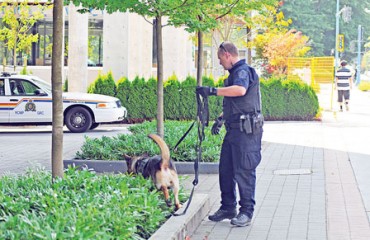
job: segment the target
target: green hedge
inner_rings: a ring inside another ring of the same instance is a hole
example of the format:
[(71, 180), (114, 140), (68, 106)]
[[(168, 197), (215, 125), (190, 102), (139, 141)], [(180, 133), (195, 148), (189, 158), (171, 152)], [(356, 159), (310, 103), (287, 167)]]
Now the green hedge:
[[(261, 86), (262, 110), (266, 120), (313, 120), (319, 112), (319, 105), (317, 96), (312, 87), (298, 80), (289, 80), (273, 77), (266, 80), (261, 80)], [(128, 115), (127, 122), (140, 122), (147, 120), (155, 119), (157, 112), (157, 81), (153, 77), (146, 81), (144, 78), (137, 77), (131, 81), (126, 78), (119, 79), (116, 85), (111, 73), (107, 75), (99, 75), (95, 82), (90, 85), (88, 92), (108, 95), (118, 97), (121, 101), (123, 106), (127, 107)], [(188, 77), (184, 80), (180, 80), (175, 76), (171, 76), (164, 84), (164, 118), (168, 120), (193, 120), (196, 116), (196, 106), (197, 106), (195, 94), (196, 80), (192, 77)], [(222, 97), (209, 97), (209, 104), (210, 120), (214, 119), (222, 112)], [(212, 77), (202, 77), (203, 86), (213, 86), (218, 87), (223, 85), (223, 79), (219, 79), (216, 83)]]

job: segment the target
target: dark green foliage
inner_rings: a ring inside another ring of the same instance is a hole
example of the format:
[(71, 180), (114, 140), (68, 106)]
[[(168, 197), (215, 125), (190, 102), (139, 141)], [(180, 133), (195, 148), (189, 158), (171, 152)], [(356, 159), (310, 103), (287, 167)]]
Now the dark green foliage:
[[(120, 99), (123, 106), (125, 106), (127, 109), (128, 103), (128, 97), (130, 92), (131, 86), (131, 81), (125, 77), (123, 77), (119, 79), (117, 83), (117, 90), (116, 97)], [(129, 112), (128, 114), (130, 114)]]
[[(86, 159), (113, 160), (123, 160), (123, 153), (132, 156), (138, 156), (145, 154), (152, 156), (159, 154), (159, 148), (152, 140), (147, 137), (148, 133), (156, 133), (156, 121), (152, 122), (145, 122), (141, 124), (133, 125), (129, 129), (133, 134), (122, 134), (116, 137), (105, 137), (92, 139), (86, 137), (85, 141), (80, 151), (76, 153), (77, 158)], [(171, 157), (176, 161), (193, 161), (197, 158), (196, 151), (196, 145), (198, 140), (197, 133), (197, 125), (195, 125), (188, 135), (179, 146), (177, 151), (173, 152), (172, 150), (177, 142), (183, 135), (190, 126), (192, 122), (186, 121), (165, 121), (164, 125), (165, 129), (165, 134), (164, 139), (168, 145), (171, 151)], [(220, 135), (211, 135), (210, 131), (213, 120), (208, 128), (205, 129), (205, 139), (202, 145), (202, 162), (218, 162), (222, 140), (226, 130), (222, 127)]]
[(180, 94), (180, 100), (178, 103), (178, 108), (180, 109), (182, 118), (180, 119), (187, 120), (195, 120), (196, 118), (196, 114), (197, 110), (196, 101), (195, 89), (197, 82), (196, 84), (196, 79), (190, 76), (188, 76), (184, 81), (180, 83), (179, 96)]
[[(331, 0), (309, 1), (299, 0), (284, 1), (281, 9), (284, 13), (286, 19), (292, 19), (291, 29), (296, 29), (310, 38), (311, 54), (315, 56), (331, 55), (332, 49), (335, 49), (335, 38), (336, 16), (336, 5), (337, 1)], [(364, 9), (368, 8), (370, 1), (368, 0), (355, 1), (347, 0), (340, 0), (340, 4), (339, 8), (341, 9), (345, 6), (348, 6), (352, 8), (351, 20), (346, 23), (343, 19), (343, 14), (339, 15), (339, 29), (341, 34), (344, 34), (345, 38), (345, 50), (343, 58), (350, 60), (356, 56), (356, 52), (351, 52), (349, 46), (351, 41), (357, 40), (357, 34), (358, 25), (366, 26), (365, 23), (370, 21), (370, 16)], [(365, 30), (364, 39), (369, 38), (369, 31)]]
[(111, 72), (110, 71), (107, 75), (103, 75), (99, 74), (98, 78), (89, 86), (88, 92), (90, 93), (101, 94), (111, 96), (116, 96), (116, 85)]
[(312, 87), (309, 86), (300, 81), (291, 81), (273, 78), (272, 79), (261, 81), (261, 91), (263, 107), (263, 113), (266, 120), (313, 120), (318, 113), (319, 107), (318, 99)]
[(68, 79), (66, 79), (63, 85), (63, 92), (68, 92)]
[(128, 113), (128, 118), (130, 122), (140, 121), (147, 119), (154, 119), (156, 116), (156, 104), (157, 100), (156, 87), (157, 81), (151, 77), (146, 83), (144, 79), (137, 76), (131, 83), (127, 78), (122, 78), (118, 81), (117, 92), (117, 96), (121, 101), (123, 106), (127, 107)]
[[(136, 239), (149, 238), (162, 224), (170, 214), (169, 210), (164, 201), (162, 193), (153, 189), (152, 181), (139, 176), (133, 177), (125, 174), (109, 175), (98, 175), (85, 169), (81, 171), (71, 168), (66, 171), (63, 179), (57, 179), (52, 183), (51, 173), (44, 171), (33, 171), (21, 176), (3, 176), (0, 180), (0, 203), (1, 207), (0, 216), (0, 239)], [(183, 193), (179, 196), (184, 200)]]
[[(272, 78), (261, 82), (262, 108), (266, 120), (313, 120), (318, 112), (319, 108), (317, 96), (311, 87), (299, 81), (290, 81), (280, 78)], [(121, 101), (128, 111), (128, 122), (133, 123), (156, 119), (157, 109), (157, 83), (156, 79), (152, 78), (147, 81), (143, 78), (137, 77), (131, 82), (126, 78), (122, 78), (118, 81), (117, 90), (112, 86), (114, 82), (111, 73), (106, 77), (99, 75), (98, 79), (92, 84), (90, 90), (95, 93), (100, 93), (96, 89), (114, 89), (116, 95)], [(189, 76), (183, 81), (179, 81), (176, 76), (172, 76), (164, 83), (164, 117), (168, 120), (191, 120), (196, 119), (197, 103), (195, 92), (196, 84), (196, 80)], [(222, 104), (223, 98), (219, 97), (209, 96), (208, 101), (210, 121), (212, 121), (219, 116), (222, 111)], [(219, 87), (223, 87), (224, 78), (220, 78), (216, 83), (211, 77), (202, 77), (203, 86)]]
[(170, 119), (181, 120), (177, 117), (181, 117), (181, 107), (180, 109), (179, 104), (182, 100), (181, 99), (181, 90), (180, 85), (181, 85), (176, 76), (171, 76), (164, 84), (164, 118), (166, 119)]

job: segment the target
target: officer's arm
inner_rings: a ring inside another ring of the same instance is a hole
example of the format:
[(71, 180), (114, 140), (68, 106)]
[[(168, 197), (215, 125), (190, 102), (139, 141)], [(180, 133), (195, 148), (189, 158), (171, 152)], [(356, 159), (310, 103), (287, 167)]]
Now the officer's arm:
[(245, 95), (247, 90), (246, 89), (245, 87), (237, 85), (231, 85), (233, 86), (223, 87), (217, 88), (217, 95), (219, 96), (234, 97), (243, 96)]

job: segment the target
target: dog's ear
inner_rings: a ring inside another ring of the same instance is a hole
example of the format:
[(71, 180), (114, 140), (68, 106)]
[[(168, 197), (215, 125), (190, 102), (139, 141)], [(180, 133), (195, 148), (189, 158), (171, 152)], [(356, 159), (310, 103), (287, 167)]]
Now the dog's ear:
[(124, 157), (126, 161), (128, 161), (132, 160), (132, 157), (126, 154), (123, 154), (123, 158)]

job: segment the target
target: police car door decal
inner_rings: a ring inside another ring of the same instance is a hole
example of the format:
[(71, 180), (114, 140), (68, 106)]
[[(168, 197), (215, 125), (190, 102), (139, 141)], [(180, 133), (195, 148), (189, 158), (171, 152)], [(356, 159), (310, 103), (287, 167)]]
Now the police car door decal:
[(50, 96), (37, 96), (36, 91), (38, 87), (26, 80), (12, 79), (14, 83), (9, 85), (13, 88), (11, 95), (12, 94), (10, 101), (17, 104), (14, 107), (13, 111), (10, 112), (10, 121), (13, 122), (51, 122), (51, 109), (52, 105)]

